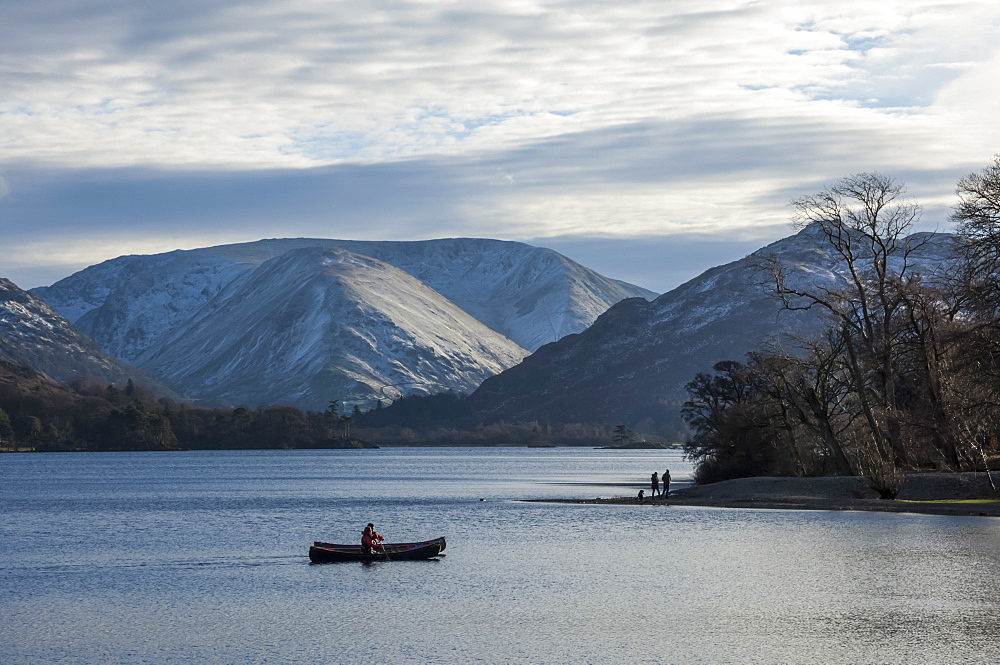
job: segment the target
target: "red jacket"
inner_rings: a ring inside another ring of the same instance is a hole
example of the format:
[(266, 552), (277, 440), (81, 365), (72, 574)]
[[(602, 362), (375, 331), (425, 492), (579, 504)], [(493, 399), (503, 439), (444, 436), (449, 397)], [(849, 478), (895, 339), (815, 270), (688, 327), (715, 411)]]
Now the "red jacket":
[(375, 541), (382, 541), (385, 539), (381, 535), (376, 532), (372, 531), (372, 533), (370, 534), (363, 532), (361, 542), (362, 546), (367, 547), (372, 547), (378, 543)]

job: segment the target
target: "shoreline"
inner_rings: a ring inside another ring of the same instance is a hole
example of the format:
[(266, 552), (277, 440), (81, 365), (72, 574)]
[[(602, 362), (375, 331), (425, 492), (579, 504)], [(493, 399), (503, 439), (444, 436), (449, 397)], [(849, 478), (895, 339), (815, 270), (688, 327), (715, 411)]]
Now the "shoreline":
[[(992, 488), (988, 473), (920, 473), (907, 475), (896, 500), (880, 499), (862, 477), (830, 477), (808, 478), (764, 477), (743, 478), (699, 486), (691, 486), (672, 492), (667, 499), (645, 497), (640, 503), (637, 497), (620, 497), (584, 499), (542, 499), (530, 501), (557, 503), (618, 505), (683, 506), (746, 509), (857, 511), (926, 514), (931, 515), (1000, 517), (1000, 494)], [(1000, 474), (994, 474), (993, 480), (1000, 488)]]

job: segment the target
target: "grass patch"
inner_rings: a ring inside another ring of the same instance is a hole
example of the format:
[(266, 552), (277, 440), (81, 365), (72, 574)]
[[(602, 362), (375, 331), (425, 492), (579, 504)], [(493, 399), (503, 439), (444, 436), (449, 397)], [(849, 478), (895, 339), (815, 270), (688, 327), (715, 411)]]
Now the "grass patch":
[(899, 501), (908, 503), (925, 504), (937, 503), (960, 504), (993, 504), (1000, 503), (1000, 500), (996, 499), (978, 499), (950, 500), (944, 499), (942, 500), (897, 500)]

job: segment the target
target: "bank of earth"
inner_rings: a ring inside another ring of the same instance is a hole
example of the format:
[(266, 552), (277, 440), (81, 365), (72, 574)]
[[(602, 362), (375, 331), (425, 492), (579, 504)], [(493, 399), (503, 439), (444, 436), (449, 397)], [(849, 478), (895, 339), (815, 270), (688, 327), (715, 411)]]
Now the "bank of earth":
[[(640, 501), (636, 496), (610, 498), (543, 500), (570, 503), (595, 504), (640, 504), (652, 506), (696, 506), (732, 508), (811, 510), (846, 510), (1000, 517), (1000, 493), (992, 486), (990, 474), (984, 473), (922, 473), (906, 475), (896, 500), (881, 499), (863, 477), (820, 477), (816, 478), (760, 477), (744, 478), (688, 487), (672, 492), (666, 500), (646, 497)], [(1000, 486), (1000, 474), (993, 473), (992, 482)]]

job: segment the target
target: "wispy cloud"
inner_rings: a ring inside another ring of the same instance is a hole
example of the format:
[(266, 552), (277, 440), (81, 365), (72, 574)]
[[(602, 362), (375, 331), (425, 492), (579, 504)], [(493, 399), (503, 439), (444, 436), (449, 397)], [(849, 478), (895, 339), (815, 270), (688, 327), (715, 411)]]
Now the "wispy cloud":
[(0, 220), (8, 249), (0, 261), (12, 276), (29, 269), (26, 246), (52, 248), (30, 260), (44, 263), (68, 237), (78, 237), (79, 265), (119, 253), (275, 235), (406, 238), (475, 235), (523, 239), (554, 237), (647, 238), (692, 233), (770, 239), (784, 220), (789, 192), (809, 191), (853, 171), (878, 169), (909, 178), (912, 193), (928, 205), (929, 224), (942, 222), (956, 177), (983, 164), (999, 149), (1000, 6), (990, 0), (848, 0), (840, 3), (794, 0), (477, 1), (303, 0), (52, 0), (42, 3), (0, 0)]

